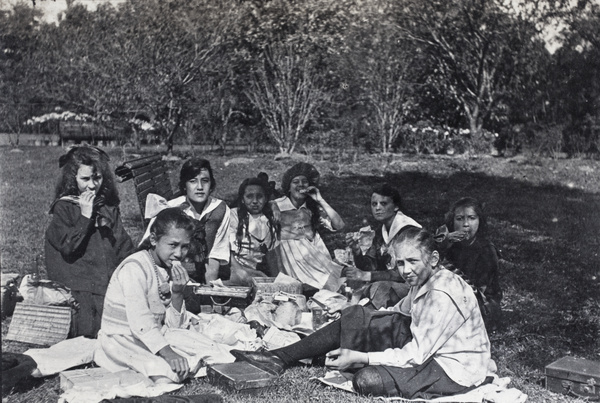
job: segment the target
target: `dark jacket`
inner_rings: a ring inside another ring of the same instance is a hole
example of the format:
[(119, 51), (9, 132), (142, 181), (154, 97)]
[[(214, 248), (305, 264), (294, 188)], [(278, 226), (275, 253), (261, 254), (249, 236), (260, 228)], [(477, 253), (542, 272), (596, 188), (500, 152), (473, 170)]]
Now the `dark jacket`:
[[(391, 262), (391, 256), (388, 250), (389, 244), (385, 245), (382, 232), (382, 226), (378, 226), (371, 247), (367, 250), (365, 254), (354, 255), (355, 266), (361, 270), (371, 272), (371, 282), (382, 281), (388, 281), (405, 282), (399, 272)], [(408, 225), (401, 229), (394, 237), (395, 238), (403, 231), (412, 226)]]
[(49, 279), (59, 282), (75, 291), (84, 291), (104, 295), (111, 276), (118, 264), (126, 257), (134, 251), (134, 246), (122, 223), (118, 207), (112, 206), (103, 206), (89, 219), (81, 215), (79, 204), (65, 200), (58, 200), (51, 208), (52, 220), (46, 232), (45, 243), (46, 266)]
[(499, 280), (498, 267), (498, 257), (495, 246), (487, 239), (477, 237), (471, 245), (464, 245), (462, 242), (452, 243), (446, 252), (446, 258), (455, 268), (459, 269), (472, 284), (489, 300), (500, 303), (503, 295)]

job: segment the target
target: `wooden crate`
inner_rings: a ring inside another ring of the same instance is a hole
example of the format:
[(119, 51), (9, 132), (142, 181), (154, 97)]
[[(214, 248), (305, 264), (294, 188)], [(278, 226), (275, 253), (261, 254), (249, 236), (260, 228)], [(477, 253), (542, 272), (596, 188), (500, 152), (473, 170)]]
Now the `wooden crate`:
[(600, 398), (600, 362), (593, 361), (580, 358), (568, 357), (564, 357), (550, 364), (545, 368), (546, 382), (546, 388), (554, 392), (574, 395), (582, 397), (589, 397)]
[(69, 307), (17, 303), (13, 315), (6, 338), (7, 340), (11, 340), (39, 345), (51, 346), (67, 338), (71, 323), (71, 308)]
[(207, 374), (209, 381), (212, 385), (218, 386), (230, 390), (235, 391), (254, 392), (273, 384), (278, 377), (243, 361), (233, 363), (210, 365), (207, 368)]

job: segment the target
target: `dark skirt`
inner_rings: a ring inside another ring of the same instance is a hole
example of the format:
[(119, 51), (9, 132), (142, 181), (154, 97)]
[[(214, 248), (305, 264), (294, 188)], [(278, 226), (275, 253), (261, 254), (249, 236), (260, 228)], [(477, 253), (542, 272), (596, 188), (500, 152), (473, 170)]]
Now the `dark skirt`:
[[(428, 398), (465, 392), (471, 389), (455, 383), (432, 358), (419, 366), (404, 368), (389, 366), (368, 366), (358, 371), (354, 376), (354, 388), (362, 395), (397, 396), (408, 398)], [(395, 312), (377, 311), (357, 305), (350, 307), (342, 312), (341, 321), (340, 347), (363, 352), (379, 352), (391, 348), (401, 348), (413, 339), (410, 330), (411, 318)], [(365, 388), (361, 386), (360, 378), (373, 370), (377, 372), (381, 381), (373, 387)]]
[(408, 294), (410, 287), (405, 283), (401, 283), (393, 281), (377, 281), (366, 286), (362, 292), (361, 298), (368, 298), (372, 307), (376, 309), (392, 307)]
[(373, 310), (356, 305), (343, 310), (341, 318), (341, 324), (340, 347), (363, 352), (368, 352), (383, 351), (388, 348), (400, 348), (412, 339), (410, 328), (411, 318), (394, 312), (380, 311)]
[(72, 295), (78, 304), (78, 308), (72, 317), (72, 322), (70, 332), (70, 337), (74, 337), (83, 336), (91, 338), (96, 338), (97, 334), (100, 329), (104, 302), (104, 295), (96, 294), (84, 291), (72, 291)]

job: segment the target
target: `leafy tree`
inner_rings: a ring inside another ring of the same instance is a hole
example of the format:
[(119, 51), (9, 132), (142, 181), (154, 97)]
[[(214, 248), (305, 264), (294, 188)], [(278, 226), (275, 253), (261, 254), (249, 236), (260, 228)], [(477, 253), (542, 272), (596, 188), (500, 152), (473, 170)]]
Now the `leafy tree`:
[(418, 64), (421, 51), (399, 28), (396, 16), (400, 14), (398, 8), (399, 3), (384, 1), (374, 1), (363, 5), (363, 19), (359, 19), (347, 35), (347, 42), (354, 44), (345, 49), (345, 62), (353, 84), (359, 89), (357, 96), (370, 110), (368, 119), (375, 130), (383, 153), (388, 153), (399, 135), (407, 117), (412, 113), (415, 102), (415, 90), (419, 74)]
[(431, 64), (431, 75), (437, 77), (442, 90), (460, 104), (472, 134), (478, 135), (485, 121), (495, 113), (501, 101), (519, 89), (517, 84), (523, 67), (528, 63), (530, 44), (537, 33), (532, 23), (521, 15), (509, 4), (505, 4), (498, 0), (462, 0), (455, 2), (448, 2), (439, 0), (424, 2), (408, 0), (404, 12), (410, 13), (409, 23), (403, 26), (409, 36), (424, 47), (430, 58)]
[(270, 137), (283, 153), (291, 153), (307, 134), (309, 128), (330, 104), (336, 79), (335, 68), (330, 57), (342, 45), (346, 14), (343, 8), (348, 2), (338, 2), (330, 0), (304, 0), (296, 2), (281, 0), (269, 0), (262, 2), (244, 2), (241, 7), (236, 30), (233, 34), (233, 54), (235, 59), (236, 75), (246, 96), (259, 113)]
[(37, 49), (36, 31), (38, 27), (39, 12), (23, 4), (17, 3), (13, 9), (0, 11), (0, 130), (6, 130), (9, 135), (9, 141), (12, 146), (18, 146), (21, 134), (24, 128), (27, 119), (35, 110), (36, 93), (35, 89), (36, 67), (32, 61), (31, 56)]
[(576, 7), (565, 6), (561, 15), (568, 27), (563, 33), (562, 47), (553, 55), (554, 67), (550, 72), (553, 79), (549, 91), (551, 95), (548, 103), (557, 121), (566, 125), (564, 133), (565, 141), (565, 150), (571, 154), (577, 154), (600, 151), (600, 3), (591, 1), (579, 1)]

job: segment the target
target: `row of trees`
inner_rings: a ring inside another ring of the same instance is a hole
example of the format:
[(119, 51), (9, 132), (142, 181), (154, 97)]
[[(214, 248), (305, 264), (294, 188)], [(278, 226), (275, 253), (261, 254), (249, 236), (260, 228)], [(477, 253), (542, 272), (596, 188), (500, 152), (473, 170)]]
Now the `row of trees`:
[[(58, 24), (40, 24), (36, 9), (26, 2), (0, 14), (0, 129), (16, 134), (28, 129), (26, 120), (57, 108), (91, 115), (105, 126), (120, 132), (128, 127), (134, 135), (139, 128), (130, 122), (145, 120), (158, 130), (171, 149), (175, 140), (228, 143), (231, 139), (257, 143), (270, 141), (286, 154), (307, 143), (364, 145), (387, 152), (407, 144), (410, 124), (424, 123), (439, 128), (441, 141), (452, 129), (467, 147), (492, 141), (504, 148), (521, 144), (541, 144), (539, 151), (596, 152), (600, 145), (600, 7), (597, 2), (579, 1), (577, 7), (529, 1), (481, 0), (297, 0), (129, 0), (115, 8), (106, 3), (93, 12), (78, 4), (71, 4)], [(547, 51), (543, 31), (554, 23), (562, 26), (561, 46), (554, 54)], [(548, 132), (560, 134), (548, 142)]]

